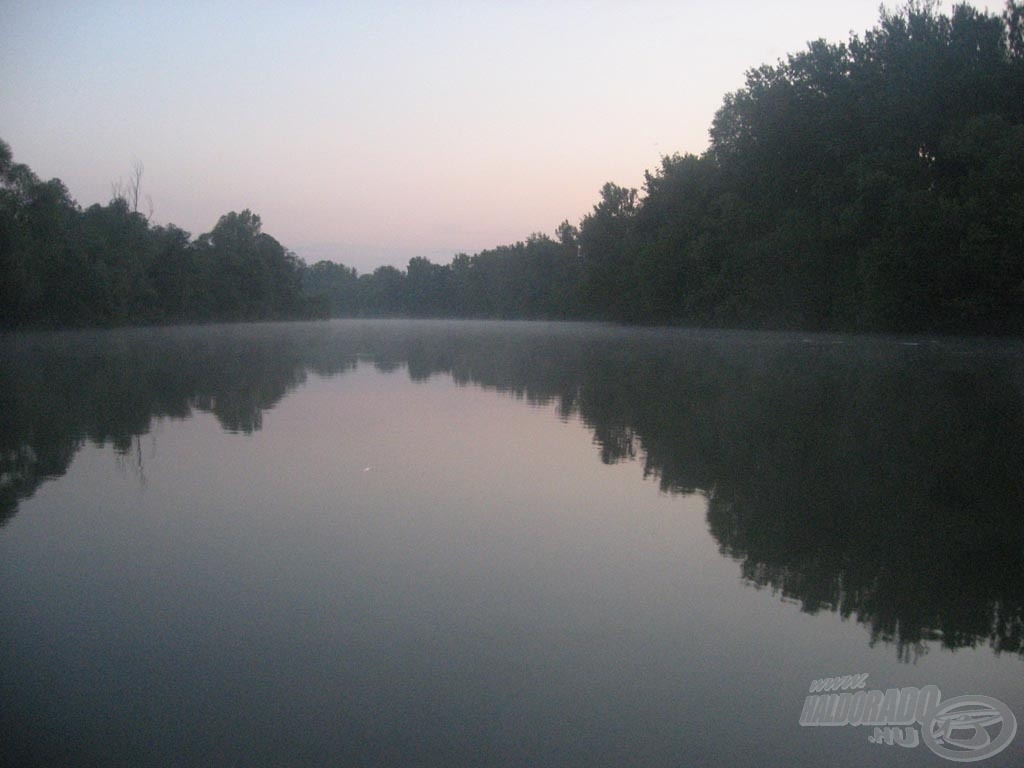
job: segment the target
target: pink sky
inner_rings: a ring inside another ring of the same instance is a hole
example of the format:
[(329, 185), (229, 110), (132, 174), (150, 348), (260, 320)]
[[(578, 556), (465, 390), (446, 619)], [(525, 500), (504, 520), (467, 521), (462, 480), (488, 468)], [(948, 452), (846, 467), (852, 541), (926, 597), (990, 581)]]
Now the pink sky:
[(802, 49), (810, 39), (844, 40), (878, 21), (878, 0), (703, 3), (693, 2), (581, 3), (549, 2), (373, 3), (215, 3), (134, 4), (5, 2), (0, 43), (0, 137), (43, 178), (60, 177), (83, 206), (109, 199), (111, 183), (128, 175), (134, 157), (144, 163), (143, 193), (152, 197), (154, 222), (173, 222), (196, 235), (211, 229), (221, 213), (249, 208), (262, 216), (265, 230), (308, 261), (329, 258), (367, 271), (384, 262), (402, 266), (415, 254), (437, 261), (553, 230), (564, 218), (576, 223), (591, 208), (604, 181), (638, 187), (663, 154), (704, 151), (710, 120), (726, 92), (742, 86), (744, 70)]

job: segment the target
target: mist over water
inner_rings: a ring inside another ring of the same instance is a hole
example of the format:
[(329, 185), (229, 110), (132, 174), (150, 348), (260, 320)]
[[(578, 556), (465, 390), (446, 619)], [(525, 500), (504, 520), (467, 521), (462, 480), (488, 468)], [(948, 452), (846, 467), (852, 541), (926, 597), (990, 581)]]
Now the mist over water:
[[(870, 688), (937, 685), (946, 698), (968, 693), (996, 697), (1024, 717), (1024, 348), (1017, 342), (649, 330), (578, 324), (378, 321), (5, 335), (0, 338), (0, 713), (4, 763), (23, 765), (745, 765), (845, 765), (936, 764), (934, 753), (868, 743), (866, 728), (801, 728), (797, 720), (813, 679), (868, 672)], [(984, 765), (1018, 765), (1024, 753), (1019, 739)]]

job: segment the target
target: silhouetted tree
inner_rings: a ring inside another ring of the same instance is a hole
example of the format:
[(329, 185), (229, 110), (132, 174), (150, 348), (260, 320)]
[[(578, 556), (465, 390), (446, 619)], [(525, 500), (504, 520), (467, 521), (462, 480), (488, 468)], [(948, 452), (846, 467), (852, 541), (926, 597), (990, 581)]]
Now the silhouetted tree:
[(307, 268), (260, 228), (259, 217), (248, 211), (228, 214), (192, 244), (177, 231), (154, 229), (138, 210), (142, 167), (138, 162), (128, 183), (116, 185), (112, 202), (81, 212), (58, 180), (43, 183), (14, 161), (6, 144), (0, 152), (0, 321), (7, 325), (119, 323), (193, 319), (249, 319), (317, 315), (410, 315), (434, 317), (565, 318), (770, 328), (997, 333), (1024, 333), (1024, 258), (1020, 250), (1024, 212), (1024, 143), (1024, 5), (1010, 0), (1001, 17), (958, 4), (945, 16), (934, 3), (913, 1), (897, 11), (882, 11), (877, 26), (840, 44), (819, 40), (782, 60), (748, 70), (744, 87), (726, 95), (711, 124), (709, 149), (702, 155), (669, 156), (645, 176), (644, 194), (609, 182), (577, 228), (564, 220), (553, 238), (543, 234), (454, 259), (449, 266), (414, 257), (404, 271), (390, 265), (367, 274), (324, 262)]

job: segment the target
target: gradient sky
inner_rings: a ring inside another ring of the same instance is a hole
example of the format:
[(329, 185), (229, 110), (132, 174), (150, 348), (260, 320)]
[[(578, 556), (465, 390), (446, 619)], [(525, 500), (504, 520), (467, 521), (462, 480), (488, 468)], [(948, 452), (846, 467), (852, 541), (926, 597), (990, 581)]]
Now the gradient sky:
[(517, 241), (536, 231), (551, 233), (563, 218), (575, 223), (592, 208), (605, 181), (638, 187), (663, 154), (704, 151), (710, 122), (725, 93), (743, 85), (745, 70), (800, 50), (813, 38), (842, 41), (875, 25), (880, 1), (589, 2), (217, 3), (0, 2), (0, 137), (42, 178), (60, 177), (81, 206), (109, 200), (112, 182), (128, 176), (134, 158), (144, 163), (143, 194), (152, 197), (154, 223), (175, 223), (195, 235), (210, 230), (222, 213), (249, 208), (262, 216), (264, 230), (311, 263), (324, 257), (368, 271), (384, 262), (402, 266), (415, 254), (446, 263), (452, 255)]

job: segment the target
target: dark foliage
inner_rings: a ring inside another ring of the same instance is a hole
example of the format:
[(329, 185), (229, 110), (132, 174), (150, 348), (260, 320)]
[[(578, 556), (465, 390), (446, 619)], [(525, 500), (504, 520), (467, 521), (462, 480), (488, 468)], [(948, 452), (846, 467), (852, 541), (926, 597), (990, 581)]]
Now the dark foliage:
[(107, 206), (93, 205), (82, 211), (59, 180), (42, 182), (26, 166), (13, 163), (10, 148), (0, 141), (0, 326), (75, 326), (145, 324), (189, 321), (270, 319), (303, 316), (317, 309), (302, 293), (301, 262), (272, 237), (262, 232), (260, 218), (247, 210), (222, 216), (212, 231), (191, 242), (189, 234), (173, 225), (153, 226), (137, 208), (137, 185), (124, 194), (118, 188)]
[(405, 271), (385, 265), (368, 275), (327, 261), (307, 267), (259, 229), (259, 219), (247, 211), (223, 217), (212, 232), (193, 241), (176, 227), (152, 227), (137, 210), (138, 179), (108, 205), (80, 211), (60, 181), (41, 182), (0, 142), (0, 323), (69, 325), (315, 316), (380, 316), (602, 319), (629, 322), (785, 329), (1020, 334), (1024, 327), (1024, 4), (1009, 0), (1001, 17), (959, 4), (947, 17), (928, 2), (911, 2), (897, 12), (883, 11), (877, 27), (844, 43), (812, 42), (804, 51), (748, 72), (745, 87), (726, 96), (710, 127), (710, 146), (703, 155), (668, 156), (646, 177), (643, 194), (608, 182), (598, 203), (577, 227), (564, 221), (554, 239), (543, 234), (439, 265), (414, 257)]
[(705, 154), (664, 157), (660, 168), (646, 175), (644, 194), (609, 183), (602, 188), (600, 201), (577, 229), (564, 222), (557, 243), (542, 236), (438, 266), (416, 258), (405, 274), (391, 270), (357, 278), (343, 267), (321, 264), (306, 288), (329, 297), (331, 313), (495, 317), (570, 317), (727, 327), (1002, 333), (1024, 332), (1024, 64), (1024, 6), (1011, 0), (1002, 18), (959, 5), (946, 17), (929, 4), (912, 2), (898, 12), (883, 12), (877, 28), (839, 44), (817, 41), (783, 61), (748, 71), (746, 87), (727, 95), (712, 124), (710, 148)]

